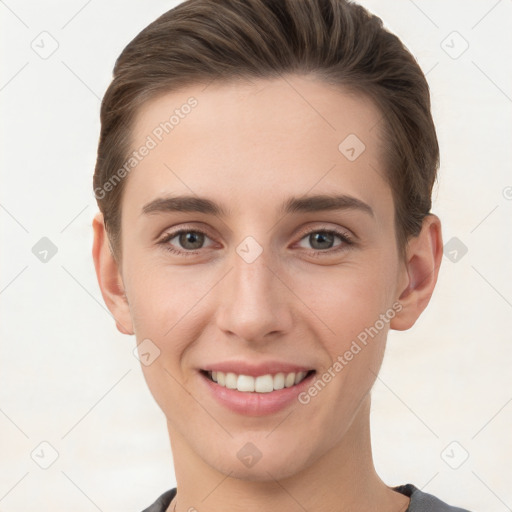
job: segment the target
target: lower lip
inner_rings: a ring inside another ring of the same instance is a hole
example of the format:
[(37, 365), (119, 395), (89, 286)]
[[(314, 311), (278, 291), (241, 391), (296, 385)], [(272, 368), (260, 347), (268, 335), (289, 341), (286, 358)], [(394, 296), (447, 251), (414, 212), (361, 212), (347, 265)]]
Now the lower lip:
[(273, 391), (268, 393), (242, 392), (224, 387), (211, 380), (201, 372), (199, 372), (201, 379), (206, 385), (216, 400), (222, 405), (234, 412), (248, 416), (261, 416), (275, 413), (282, 410), (297, 400), (297, 396), (307, 388), (311, 383), (315, 373), (310, 374), (298, 384), (291, 387)]

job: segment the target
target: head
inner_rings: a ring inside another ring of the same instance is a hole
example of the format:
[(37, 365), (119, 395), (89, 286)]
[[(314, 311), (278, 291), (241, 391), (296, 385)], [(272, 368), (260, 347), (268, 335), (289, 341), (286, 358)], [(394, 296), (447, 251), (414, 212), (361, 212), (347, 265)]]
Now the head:
[[(113, 79), (104, 97), (94, 188), (100, 211), (94, 220), (95, 238), (93, 254), (102, 294), (122, 333), (132, 334), (158, 357), (142, 368), (152, 394), (166, 415), (170, 431), (211, 467), (246, 478), (263, 479), (269, 474), (288, 476), (312, 463), (339, 443), (366, 402), (382, 361), (388, 330), (410, 328), (429, 302), (437, 277), (442, 252), (440, 220), (429, 211), (440, 153), (430, 110), (429, 87), (417, 63), (398, 38), (384, 29), (381, 20), (354, 3), (338, 0), (188, 0), (161, 16), (134, 39), (116, 61)], [(269, 436), (268, 432), (288, 413), (281, 411), (263, 415), (239, 414), (205, 398), (210, 416), (193, 397), (203, 396), (207, 368), (222, 362), (266, 363), (271, 360), (311, 369), (310, 385), (332, 375), (316, 392), (307, 388), (294, 404), (296, 412)], [(250, 440), (263, 454), (262, 463), (250, 469), (241, 464), (236, 452)], [(311, 428), (326, 435), (311, 439)]]

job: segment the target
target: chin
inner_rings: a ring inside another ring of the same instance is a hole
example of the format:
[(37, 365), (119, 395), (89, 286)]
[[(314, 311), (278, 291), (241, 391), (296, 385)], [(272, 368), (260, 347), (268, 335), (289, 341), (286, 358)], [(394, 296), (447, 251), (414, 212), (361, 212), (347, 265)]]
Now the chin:
[[(265, 482), (285, 479), (302, 471), (308, 464), (308, 459), (304, 445), (285, 447), (271, 444), (263, 441), (254, 443), (248, 442), (243, 444), (235, 449), (228, 447), (213, 460), (205, 460), (213, 469), (227, 476), (241, 480)], [(229, 458), (223, 455), (228, 452), (235, 454)]]
[(278, 480), (280, 481), (296, 474), (300, 469), (295, 466), (291, 467), (285, 464), (280, 465), (279, 463), (265, 464), (261, 461), (251, 468), (243, 468), (238, 461), (234, 461), (232, 466), (227, 465), (222, 467), (215, 467), (216, 470), (226, 475), (239, 480), (258, 482), (268, 482)]

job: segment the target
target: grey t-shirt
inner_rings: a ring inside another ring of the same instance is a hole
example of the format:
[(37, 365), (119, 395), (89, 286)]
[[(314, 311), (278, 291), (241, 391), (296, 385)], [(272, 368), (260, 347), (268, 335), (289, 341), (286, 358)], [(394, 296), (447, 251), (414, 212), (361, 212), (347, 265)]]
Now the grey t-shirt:
[[(392, 489), (405, 495), (411, 498), (409, 507), (406, 512), (469, 512), (469, 510), (450, 506), (432, 495), (421, 491), (412, 484), (408, 483), (400, 486), (392, 487)], [(165, 512), (167, 508), (176, 494), (177, 489), (173, 488), (160, 496), (150, 507), (146, 508), (143, 512)]]

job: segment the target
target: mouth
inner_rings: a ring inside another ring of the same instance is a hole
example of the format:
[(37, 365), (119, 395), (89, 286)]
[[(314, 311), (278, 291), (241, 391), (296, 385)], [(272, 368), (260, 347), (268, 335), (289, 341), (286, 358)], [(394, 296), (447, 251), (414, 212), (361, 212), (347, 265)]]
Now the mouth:
[(261, 394), (270, 393), (281, 390), (285, 388), (292, 388), (300, 384), (307, 379), (310, 379), (316, 372), (316, 370), (293, 372), (286, 373), (280, 372), (273, 374), (266, 374), (254, 376), (229, 372), (200, 370), (202, 375), (219, 386), (244, 393), (255, 394)]

